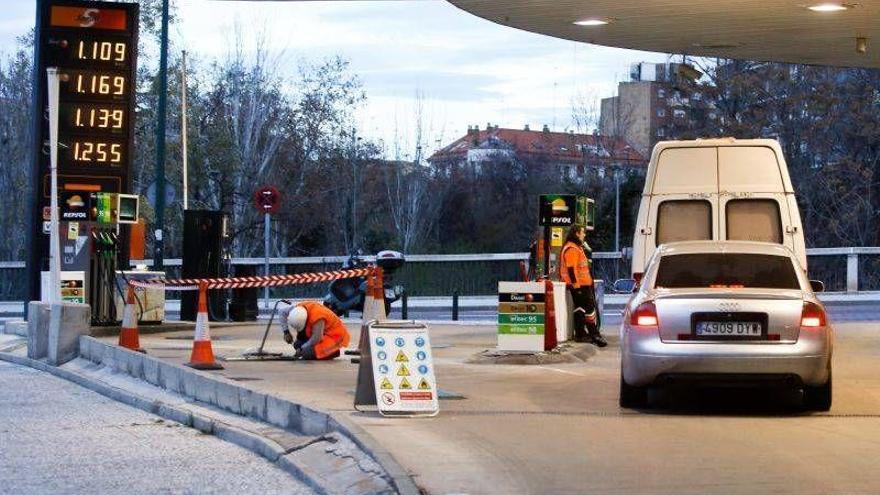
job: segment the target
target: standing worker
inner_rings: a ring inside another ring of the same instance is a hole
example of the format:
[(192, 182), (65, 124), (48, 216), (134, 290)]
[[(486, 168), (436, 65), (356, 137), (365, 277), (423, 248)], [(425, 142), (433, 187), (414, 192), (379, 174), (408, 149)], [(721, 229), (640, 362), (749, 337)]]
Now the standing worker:
[[(305, 301), (281, 310), (281, 325), (285, 342), (293, 345), (296, 350), (295, 358), (307, 360), (329, 360), (340, 356), (340, 349), (349, 345), (350, 336), (343, 322), (329, 309), (320, 302), (314, 301)], [(291, 332), (297, 333), (295, 339)]]
[(608, 344), (601, 335), (597, 323), (597, 307), (593, 290), (593, 280), (590, 272), (589, 261), (583, 247), (586, 236), (585, 226), (575, 225), (570, 228), (561, 252), (560, 277), (565, 283), (571, 294), (574, 305), (574, 341), (579, 342), (591, 342), (599, 347), (604, 347)]

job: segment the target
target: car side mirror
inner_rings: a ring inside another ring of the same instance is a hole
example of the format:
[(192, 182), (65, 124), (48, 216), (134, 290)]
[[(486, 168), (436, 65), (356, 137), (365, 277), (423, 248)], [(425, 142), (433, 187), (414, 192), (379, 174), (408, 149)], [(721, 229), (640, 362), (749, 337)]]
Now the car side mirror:
[(809, 280), (812, 291), (817, 293), (822, 292), (824, 292), (825, 288), (825, 286), (823, 282), (818, 280)]
[(623, 293), (630, 294), (634, 292), (636, 288), (637, 282), (633, 279), (619, 279), (614, 282), (613, 287), (615, 292), (619, 293)]

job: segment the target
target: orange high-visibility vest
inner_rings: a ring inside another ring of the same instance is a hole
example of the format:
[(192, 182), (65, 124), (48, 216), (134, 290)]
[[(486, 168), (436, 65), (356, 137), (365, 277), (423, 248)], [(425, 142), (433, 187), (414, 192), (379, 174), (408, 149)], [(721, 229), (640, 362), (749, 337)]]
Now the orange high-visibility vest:
[[(590, 286), (594, 284), (589, 268), (589, 261), (582, 247), (572, 242), (567, 242), (563, 247), (560, 256), (560, 278), (568, 285)], [(575, 274), (574, 282), (569, 275), (569, 269), (573, 269)]]
[(348, 346), (350, 340), (350, 336), (343, 322), (329, 309), (325, 307), (322, 303), (314, 301), (307, 301), (297, 304), (306, 309), (308, 315), (305, 327), (305, 334), (307, 339), (311, 338), (313, 325), (319, 321), (323, 320), (324, 324), (323, 336), (321, 340), (315, 344), (314, 348), (317, 359), (326, 359), (341, 348)]

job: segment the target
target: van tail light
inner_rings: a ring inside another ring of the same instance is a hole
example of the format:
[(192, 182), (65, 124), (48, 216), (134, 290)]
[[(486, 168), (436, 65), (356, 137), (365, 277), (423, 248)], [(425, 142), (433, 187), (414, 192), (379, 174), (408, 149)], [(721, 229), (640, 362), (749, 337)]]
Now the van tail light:
[(804, 302), (801, 317), (801, 328), (814, 328), (825, 327), (827, 322), (826, 314), (823, 307), (813, 302)]
[(646, 327), (658, 327), (658, 319), (655, 304), (651, 301), (647, 301), (638, 306), (632, 313), (630, 320), (631, 325)]

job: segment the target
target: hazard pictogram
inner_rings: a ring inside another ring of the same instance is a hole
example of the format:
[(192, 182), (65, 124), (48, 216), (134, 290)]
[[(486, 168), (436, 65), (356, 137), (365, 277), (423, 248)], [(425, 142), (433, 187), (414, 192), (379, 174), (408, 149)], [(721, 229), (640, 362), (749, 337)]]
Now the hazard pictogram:
[(398, 354), (396, 358), (396, 362), (402, 363), (409, 362), (409, 360), (405, 353), (401, 350)]
[(412, 387), (408, 380), (404, 377), (401, 381), (399, 387), (401, 389), (411, 389)]
[(429, 384), (425, 378), (422, 378), (419, 383), (418, 388), (420, 390), (430, 390), (431, 388), (430, 384)]
[(397, 373), (397, 376), (410, 376), (410, 373), (406, 365), (402, 364), (401, 365)]
[(393, 385), (387, 377), (384, 377), (382, 381), (380, 388), (384, 390), (389, 390), (393, 389)]

